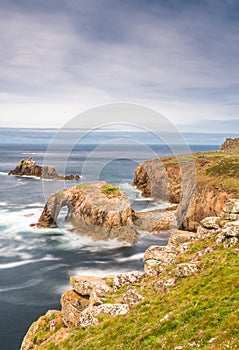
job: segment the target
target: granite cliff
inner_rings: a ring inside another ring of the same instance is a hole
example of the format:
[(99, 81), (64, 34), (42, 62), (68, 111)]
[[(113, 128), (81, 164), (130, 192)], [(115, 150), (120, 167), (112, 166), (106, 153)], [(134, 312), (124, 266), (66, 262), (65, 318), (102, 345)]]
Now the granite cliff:
[[(238, 139), (227, 139), (222, 146), (220, 151), (197, 153), (188, 156), (186, 155), (163, 157), (159, 159), (147, 160), (137, 167), (135, 171), (134, 183), (142, 192), (145, 197), (153, 196), (156, 199), (167, 199), (172, 203), (179, 204), (178, 218), (181, 219), (180, 227), (186, 230), (196, 230), (202, 218), (208, 216), (216, 216), (220, 213), (225, 202), (230, 198), (239, 196), (239, 189), (238, 185), (239, 173), (239, 163), (237, 149)], [(192, 182), (191, 186), (185, 186), (185, 179), (188, 184)], [(183, 211), (179, 208), (183, 202)], [(182, 178), (182, 173), (184, 173), (184, 181)], [(193, 160), (194, 166), (191, 165)]]
[(59, 175), (53, 167), (49, 166), (41, 166), (36, 163), (31, 157), (26, 160), (21, 159), (14, 169), (9, 172), (9, 175), (26, 176), (33, 176), (38, 177), (43, 179), (60, 180), (79, 180), (80, 176), (78, 174), (74, 175), (69, 175), (63, 176)]

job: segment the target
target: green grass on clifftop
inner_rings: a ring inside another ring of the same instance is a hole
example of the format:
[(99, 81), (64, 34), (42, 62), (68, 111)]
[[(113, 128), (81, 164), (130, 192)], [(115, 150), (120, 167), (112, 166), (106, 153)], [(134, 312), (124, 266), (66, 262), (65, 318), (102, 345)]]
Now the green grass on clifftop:
[(119, 192), (119, 187), (109, 184), (104, 184), (101, 188), (101, 192), (104, 194), (109, 195), (114, 194), (118, 194)]
[[(232, 350), (239, 349), (239, 246), (227, 249), (221, 245), (217, 245), (211, 239), (192, 243), (189, 252), (179, 257), (179, 262), (187, 262), (206, 248), (211, 247), (213, 251), (199, 258), (199, 264), (200, 269), (197, 274), (189, 277), (179, 278), (176, 286), (165, 292), (156, 293), (154, 286), (159, 279), (168, 279), (174, 275), (174, 266), (157, 278), (148, 278), (144, 280), (136, 287), (145, 298), (144, 302), (131, 310), (128, 315), (114, 318), (104, 316), (100, 316), (101, 325), (97, 327), (74, 329), (70, 330), (70, 337), (65, 341), (56, 345), (50, 339), (37, 349), (59, 350), (64, 349), (81, 349), (90, 350), (94, 349), (105, 350), (121, 349), (128, 350), (163, 349), (172, 350), (176, 347), (185, 350), (194, 349), (217, 350), (228, 349)], [(122, 296), (125, 288), (111, 298), (119, 301)], [(163, 317), (168, 314), (168, 318)]]

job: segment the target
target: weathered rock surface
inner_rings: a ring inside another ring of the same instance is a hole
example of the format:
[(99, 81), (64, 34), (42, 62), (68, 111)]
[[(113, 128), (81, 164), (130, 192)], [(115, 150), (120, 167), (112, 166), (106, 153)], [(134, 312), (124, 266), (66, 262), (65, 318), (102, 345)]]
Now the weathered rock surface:
[(182, 264), (177, 264), (176, 270), (175, 271), (175, 275), (178, 277), (185, 277), (194, 274), (198, 269), (197, 265), (193, 263), (180, 263)]
[[(62, 326), (63, 323), (62, 319), (62, 315), (60, 311), (56, 310), (50, 310), (43, 316), (42, 316), (36, 321), (31, 325), (28, 331), (25, 336), (21, 345), (21, 350), (31, 350), (36, 349), (36, 346), (34, 338), (38, 331), (43, 328), (46, 324), (47, 322), (49, 325), (50, 331), (54, 331), (58, 326)], [(48, 320), (51, 319), (50, 321)]]
[(172, 278), (165, 280), (160, 279), (159, 281), (158, 279), (154, 285), (154, 288), (156, 292), (161, 293), (166, 291), (170, 288), (176, 286), (177, 282), (177, 281), (176, 277), (172, 277)]
[(226, 202), (223, 208), (223, 212), (225, 213), (234, 214), (239, 214), (239, 201), (236, 199), (231, 199), (227, 202)]
[(197, 158), (192, 166), (191, 160), (177, 163), (177, 159), (166, 157), (159, 159), (147, 160), (137, 167), (135, 171), (134, 183), (138, 189), (142, 190), (142, 195), (146, 197), (153, 197), (157, 200), (168, 200), (172, 203), (179, 204), (176, 214), (177, 218), (178, 228), (182, 228), (191, 231), (195, 231), (204, 217), (220, 215), (222, 208), (225, 203), (232, 195), (230, 192), (223, 189), (219, 189), (215, 186), (211, 186), (211, 183), (207, 181), (202, 177), (197, 174), (211, 162), (202, 156)]
[(140, 303), (144, 300), (144, 297), (140, 295), (138, 291), (133, 287), (132, 286), (128, 286), (126, 289), (126, 291), (123, 297), (123, 304), (126, 304), (130, 307), (128, 308), (132, 308), (134, 307)]
[(62, 295), (61, 299), (62, 311), (62, 315), (63, 321), (66, 326), (74, 326), (76, 327), (80, 325), (79, 320), (81, 316), (82, 311), (89, 306), (89, 302), (90, 301), (85, 298), (84, 298), (74, 291), (70, 290), (68, 290)]
[(75, 232), (85, 235), (89, 235), (96, 240), (105, 239), (116, 239), (133, 243), (137, 242), (137, 234), (136, 229), (133, 225), (134, 213), (130, 206), (130, 202), (125, 193), (118, 189), (112, 194), (105, 194), (104, 191), (105, 186), (111, 186), (103, 182), (84, 184), (60, 191), (50, 197), (47, 202), (40, 218), (37, 224), (38, 227), (52, 227), (56, 226), (58, 216), (62, 207), (66, 206), (68, 209), (66, 220), (71, 223)]
[(128, 272), (120, 274), (119, 274), (113, 278), (113, 291), (115, 292), (121, 288), (125, 285), (130, 284), (138, 284), (141, 280), (143, 276), (144, 275), (140, 272), (136, 271), (131, 271), (133, 272)]
[(208, 217), (204, 218), (201, 222), (202, 226), (207, 229), (218, 229), (220, 227), (219, 224), (220, 217)]
[(143, 212), (140, 212), (136, 213), (136, 219), (134, 224), (136, 225), (139, 230), (147, 231), (152, 233), (155, 234), (170, 230), (177, 228), (177, 218), (175, 205), (173, 208), (161, 209)]
[(91, 326), (99, 324), (99, 322), (95, 316), (103, 314), (112, 316), (113, 317), (127, 314), (129, 310), (129, 306), (126, 304), (102, 304), (102, 305), (91, 307), (89, 307), (83, 311), (79, 320), (80, 327), (81, 326), (85, 327), (87, 326)]
[(221, 145), (220, 150), (223, 151), (227, 152), (232, 150), (239, 149), (239, 138), (226, 138), (225, 142)]
[(168, 244), (169, 246), (173, 246), (177, 248), (180, 245), (187, 242), (190, 242), (196, 239), (197, 236), (196, 233), (188, 231), (178, 230), (172, 232), (169, 238)]
[(10, 171), (8, 175), (27, 176), (33, 176), (38, 177), (43, 179), (62, 180), (79, 180), (80, 176), (78, 174), (74, 175), (61, 176), (56, 172), (55, 168), (49, 166), (45, 166), (43, 167), (37, 164), (32, 158), (28, 158), (27, 160), (20, 160), (15, 169)]
[(161, 273), (170, 265), (174, 264), (176, 260), (177, 254), (178, 254), (175, 247), (169, 246), (150, 246), (146, 251), (144, 255), (144, 272), (148, 275), (152, 276), (153, 275), (157, 275)]
[(112, 288), (109, 287), (104, 280), (98, 277), (92, 276), (71, 276), (70, 281), (70, 283), (73, 289), (74, 290), (79, 294), (83, 296), (85, 296), (89, 298), (89, 306), (99, 305), (103, 303), (101, 297), (111, 292)]

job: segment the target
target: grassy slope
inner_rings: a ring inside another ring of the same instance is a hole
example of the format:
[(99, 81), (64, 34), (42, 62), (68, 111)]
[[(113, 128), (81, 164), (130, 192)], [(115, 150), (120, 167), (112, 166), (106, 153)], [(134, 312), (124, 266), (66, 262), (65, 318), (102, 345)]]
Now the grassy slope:
[[(186, 255), (180, 256), (178, 262), (187, 262), (199, 251), (206, 247), (212, 247), (214, 251), (200, 258), (200, 270), (196, 275), (179, 279), (176, 286), (165, 292), (157, 293), (154, 288), (155, 278), (149, 278), (142, 281), (140, 285), (136, 287), (145, 298), (144, 302), (132, 309), (128, 315), (114, 318), (103, 316), (99, 317), (103, 324), (97, 327), (72, 329), (70, 338), (61, 344), (55, 345), (50, 341), (44, 344), (40, 349), (146, 349), (167, 349), (172, 350), (176, 346), (183, 346), (183, 349), (239, 349), (239, 246), (225, 250), (222, 245), (216, 245), (211, 238), (203, 241), (198, 241), (191, 244), (191, 249)], [(174, 272), (174, 265), (157, 279), (166, 279), (173, 276)], [(41, 333), (41, 340), (46, 339), (51, 333), (47, 327)], [(170, 319), (160, 322), (165, 315), (172, 312)], [(112, 298), (119, 300), (125, 289)]]
[(195, 153), (191, 155), (180, 155), (176, 157), (170, 156), (162, 158), (163, 163), (167, 166), (183, 162), (187, 162), (194, 159), (197, 172), (197, 180), (202, 183), (206, 183), (215, 189), (221, 190), (225, 190), (229, 193), (232, 193), (235, 198), (239, 198), (239, 159), (238, 155), (239, 153), (239, 149), (238, 151), (224, 152), (219, 151)]

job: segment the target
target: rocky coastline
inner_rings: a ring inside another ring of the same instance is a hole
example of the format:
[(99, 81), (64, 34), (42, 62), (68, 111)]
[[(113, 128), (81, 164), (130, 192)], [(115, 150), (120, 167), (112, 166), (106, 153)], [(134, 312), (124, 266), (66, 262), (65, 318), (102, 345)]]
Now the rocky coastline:
[[(227, 139), (221, 147), (221, 150), (206, 154), (200, 153), (193, 154), (193, 159), (194, 167), (191, 166), (192, 160), (191, 156), (183, 155), (178, 157), (172, 156), (164, 157), (159, 159), (147, 160), (138, 166), (135, 171), (134, 183), (137, 188), (142, 191), (142, 195), (146, 197), (152, 197), (158, 200), (162, 198), (168, 199), (170, 203), (178, 205), (177, 217), (180, 228), (184, 230), (196, 231), (202, 219), (207, 216), (215, 216), (219, 215), (226, 201), (238, 194), (236, 181), (239, 167), (237, 154), (233, 152), (233, 145), (238, 144), (238, 139)], [(184, 186), (182, 178), (182, 172), (185, 172), (189, 186)], [(190, 187), (190, 180), (192, 183)]]
[(69, 175), (63, 176), (58, 174), (54, 168), (50, 166), (42, 166), (37, 164), (32, 158), (29, 158), (25, 160), (23, 159), (19, 161), (19, 162), (14, 169), (9, 172), (8, 175), (23, 176), (32, 176), (37, 177), (42, 179), (55, 180), (79, 180), (80, 178), (79, 174), (73, 175)]
[[(205, 269), (201, 262), (201, 258), (218, 250), (218, 245), (225, 249), (230, 249), (238, 246), (239, 238), (239, 200), (231, 199), (224, 206), (220, 216), (204, 218), (196, 232), (191, 232), (176, 230), (172, 232), (167, 246), (152, 246), (147, 249), (144, 255), (144, 273), (135, 271), (117, 275), (108, 275), (103, 278), (92, 276), (71, 276), (70, 281), (72, 289), (65, 292), (61, 298), (61, 310), (50, 310), (31, 325), (21, 345), (21, 350), (47, 349), (47, 345), (61, 345), (71, 337), (77, 329), (101, 325), (99, 317), (103, 315), (108, 315), (112, 317), (123, 316), (129, 313), (145, 300), (144, 293), (140, 292), (149, 282), (149, 277), (155, 291), (160, 294), (169, 293), (178, 285), (183, 278), (198, 274)], [(198, 250), (190, 255), (186, 262), (182, 262), (194, 243), (209, 240), (213, 242), (210, 246)], [(159, 320), (159, 325), (174, 315), (172, 311)], [(38, 334), (46, 334), (42, 339)]]
[[(100, 327), (105, 317), (126, 317), (146, 302), (150, 305), (148, 297), (149, 290), (159, 299), (167, 296), (183, 284), (183, 280), (192, 276), (196, 279), (210, 268), (209, 274), (219, 261), (217, 257), (221, 254), (225, 260), (228, 253), (238, 257), (239, 233), (239, 209), (238, 172), (239, 166), (237, 157), (232, 150), (232, 141), (226, 141), (221, 151), (194, 155), (196, 183), (191, 200), (184, 209), (180, 209), (180, 203), (192, 193), (192, 186), (183, 188), (181, 168), (185, 168), (189, 180), (192, 167), (187, 166), (193, 160), (184, 155), (181, 167), (175, 157), (167, 157), (146, 161), (136, 168), (134, 183), (146, 198), (152, 195), (155, 199), (168, 200), (173, 204), (166, 210), (143, 213), (136, 213), (132, 210), (125, 194), (117, 188), (106, 193), (101, 192), (103, 187), (110, 189), (111, 185), (104, 183), (89, 184), (77, 186), (54, 195), (49, 198), (37, 225), (41, 227), (49, 227), (56, 224), (59, 211), (65, 204), (68, 208), (67, 219), (81, 231), (85, 229), (86, 224), (97, 228), (97, 232), (106, 230), (106, 237), (128, 239), (132, 244), (137, 238), (137, 230), (143, 229), (153, 233), (166, 231), (171, 233), (167, 246), (150, 246), (144, 254), (144, 271), (110, 275), (101, 278), (94, 276), (72, 276), (70, 280), (71, 289), (65, 292), (61, 298), (61, 310), (50, 310), (31, 325), (22, 343), (21, 350), (48, 349), (47, 345), (61, 349), (81, 329), (87, 330), (93, 326)], [(170, 309), (154, 326), (159, 328), (174, 317), (176, 311)], [(196, 340), (189, 343), (198, 347), (201, 343)], [(132, 236), (128, 234), (128, 227), (136, 234)], [(185, 349), (182, 345), (171, 349)], [(231, 167), (229, 172), (225, 172), (227, 165)], [(115, 231), (121, 234), (108, 234)], [(208, 341), (214, 343), (214, 337)], [(84, 348), (84, 342), (79, 346)], [(100, 209), (99, 203), (104, 204)]]

